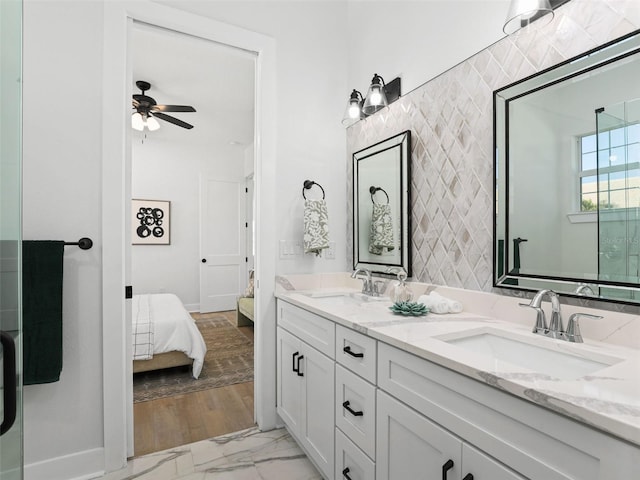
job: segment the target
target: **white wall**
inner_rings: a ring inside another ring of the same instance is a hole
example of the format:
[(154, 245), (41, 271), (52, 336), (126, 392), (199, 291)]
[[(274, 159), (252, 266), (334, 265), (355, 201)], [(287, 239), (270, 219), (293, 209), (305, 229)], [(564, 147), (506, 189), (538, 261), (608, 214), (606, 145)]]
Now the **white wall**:
[(200, 217), (199, 175), (223, 179), (244, 180), (244, 152), (242, 147), (230, 146), (213, 150), (204, 142), (191, 142), (189, 135), (192, 131), (182, 130), (168, 138), (149, 134), (143, 144), (135, 135), (132, 147), (132, 198), (171, 201), (171, 222), (170, 245), (132, 245), (132, 283), (135, 293), (155, 293), (166, 292), (176, 294), (189, 310), (197, 310), (199, 306), (200, 283), (199, 279), (200, 267), (199, 233)]
[[(64, 266), (63, 339), (63, 367), (60, 381), (51, 384), (24, 387), (24, 463), (28, 464), (73, 454), (79, 456), (63, 459), (69, 468), (67, 479), (100, 456), (95, 450), (103, 446), (101, 283), (101, 130), (102, 32), (103, 14), (101, 2), (59, 2), (26, 0), (24, 6), (23, 238), (28, 239), (59, 239), (71, 241), (87, 236), (95, 241), (94, 248), (86, 251), (66, 246)], [(46, 478), (32, 472), (41, 470), (36, 466), (27, 470), (27, 478)]]
[[(306, 178), (320, 183), (326, 192), (331, 240), (336, 242), (336, 260), (329, 260), (313, 255), (297, 256), (293, 259), (277, 259), (277, 273), (340, 271), (346, 270), (346, 226), (347, 222), (346, 195), (345, 133), (341, 121), (348, 94), (346, 78), (347, 63), (346, 34), (347, 6), (345, 1), (217, 1), (213, 2), (162, 0), (161, 3), (262, 33), (274, 38), (277, 43), (278, 105), (278, 136), (277, 198), (278, 224), (273, 226), (279, 240), (296, 241), (302, 238), (303, 216), (302, 184)], [(274, 255), (278, 255), (278, 250), (274, 247)]]
[(379, 1), (349, 0), (348, 6), (349, 57), (348, 80), (348, 91), (343, 92), (345, 107), (351, 89), (355, 88), (365, 95), (374, 73), (378, 73), (387, 81), (402, 76), (402, 95), (409, 92), (503, 37), (502, 26), (508, 10), (509, 0), (425, 0), (421, 1), (403, 0), (383, 0)]

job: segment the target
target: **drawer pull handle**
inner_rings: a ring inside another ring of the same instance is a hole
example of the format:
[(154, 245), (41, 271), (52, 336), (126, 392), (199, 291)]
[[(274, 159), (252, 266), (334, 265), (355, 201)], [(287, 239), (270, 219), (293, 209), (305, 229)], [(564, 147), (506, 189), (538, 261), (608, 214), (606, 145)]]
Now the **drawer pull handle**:
[(350, 476), (348, 475), (350, 471), (350, 470), (347, 466), (342, 472), (343, 477), (347, 479), (348, 480), (352, 480)]
[(453, 460), (449, 459), (442, 467), (442, 480), (447, 480), (447, 475), (448, 471), (454, 467), (454, 463)]
[(292, 354), (292, 368), (293, 372), (298, 373), (300, 372), (296, 369), (296, 356), (300, 355), (299, 354), (299, 352), (296, 352)]
[(347, 354), (352, 356), (353, 357), (358, 358), (362, 358), (364, 357), (364, 353), (356, 353), (352, 351), (350, 346), (347, 346), (343, 348), (343, 351)]
[(354, 416), (363, 416), (363, 411), (357, 411), (353, 410), (350, 406), (350, 401), (344, 401), (342, 405), (346, 410)]
[(470, 473), (466, 475), (463, 479), (464, 480), (474, 480), (474, 478), (473, 474)]
[(298, 376), (304, 376), (304, 374), (300, 369), (300, 361), (305, 358), (304, 357), (303, 355), (300, 355), (297, 360), (297, 369), (294, 371), (296, 371)]

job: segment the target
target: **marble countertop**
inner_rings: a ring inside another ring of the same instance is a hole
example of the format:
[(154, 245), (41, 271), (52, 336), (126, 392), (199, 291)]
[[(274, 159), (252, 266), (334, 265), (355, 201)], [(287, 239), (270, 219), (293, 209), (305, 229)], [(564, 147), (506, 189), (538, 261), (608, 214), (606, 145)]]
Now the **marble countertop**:
[[(314, 295), (357, 292), (356, 289), (343, 286), (296, 290), (290, 284), (276, 290), (276, 297), (381, 341), (467, 376), (515, 395), (640, 446), (640, 350), (585, 339), (582, 345), (543, 337), (531, 333), (531, 328), (475, 313), (466, 305), (463, 313), (438, 315), (433, 313), (420, 317), (406, 317), (393, 314), (389, 309), (392, 304), (389, 299), (373, 301), (342, 301)], [(489, 355), (480, 354), (442, 341), (471, 331), (488, 332), (529, 339), (550, 349), (588, 358), (598, 358), (612, 365), (599, 368), (591, 374), (575, 379), (563, 379), (505, 362), (498, 361)]]

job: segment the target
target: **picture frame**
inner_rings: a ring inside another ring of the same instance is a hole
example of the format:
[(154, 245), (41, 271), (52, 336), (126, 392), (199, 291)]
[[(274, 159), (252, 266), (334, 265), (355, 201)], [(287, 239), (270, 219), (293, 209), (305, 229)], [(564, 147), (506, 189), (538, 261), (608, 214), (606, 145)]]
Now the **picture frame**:
[(170, 230), (171, 226), (170, 201), (158, 200), (132, 199), (131, 204), (131, 236), (133, 245), (170, 245)]

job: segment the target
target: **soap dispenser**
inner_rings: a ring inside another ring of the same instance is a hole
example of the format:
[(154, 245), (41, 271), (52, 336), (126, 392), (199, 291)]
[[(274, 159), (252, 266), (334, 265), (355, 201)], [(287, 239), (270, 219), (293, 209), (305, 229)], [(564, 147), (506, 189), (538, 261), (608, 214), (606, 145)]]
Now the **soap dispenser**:
[(391, 293), (391, 299), (394, 303), (403, 302), (410, 302), (413, 298), (413, 293), (410, 288), (406, 284), (407, 274), (403, 269), (397, 273), (398, 283), (392, 288)]

